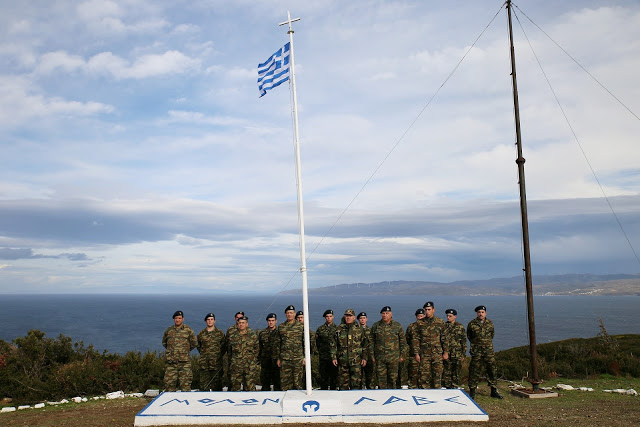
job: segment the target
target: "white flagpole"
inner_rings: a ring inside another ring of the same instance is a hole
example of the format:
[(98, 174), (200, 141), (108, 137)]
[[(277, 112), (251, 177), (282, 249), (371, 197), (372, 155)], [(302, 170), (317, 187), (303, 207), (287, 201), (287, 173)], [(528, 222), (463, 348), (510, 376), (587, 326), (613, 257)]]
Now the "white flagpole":
[(310, 341), (310, 329), (309, 331), (310, 320), (308, 299), (307, 274), (304, 229), (303, 198), (302, 193), (302, 179), (301, 175), (299, 137), (296, 88), (295, 83), (295, 64), (294, 60), (293, 31), (290, 23), (300, 20), (300, 18), (291, 19), (289, 10), (288, 13), (288, 20), (278, 25), (280, 26), (288, 24), (289, 30), (291, 52), (290, 53), (291, 82), (293, 102), (293, 109), (295, 141), (296, 176), (299, 231), (300, 251), (300, 256), (301, 264), (300, 271), (302, 275), (303, 309), (305, 318), (304, 325), (306, 394), (311, 396), (312, 392), (312, 383)]

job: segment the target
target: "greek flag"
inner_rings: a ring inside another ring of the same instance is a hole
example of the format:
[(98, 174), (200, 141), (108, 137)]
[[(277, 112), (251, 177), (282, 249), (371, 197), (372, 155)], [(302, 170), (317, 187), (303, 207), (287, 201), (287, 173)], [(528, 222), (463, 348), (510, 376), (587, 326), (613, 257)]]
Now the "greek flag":
[(267, 61), (258, 65), (258, 80), (257, 80), (260, 97), (264, 96), (267, 90), (269, 90), (278, 86), (289, 79), (290, 65), (290, 42), (288, 42), (271, 56)]

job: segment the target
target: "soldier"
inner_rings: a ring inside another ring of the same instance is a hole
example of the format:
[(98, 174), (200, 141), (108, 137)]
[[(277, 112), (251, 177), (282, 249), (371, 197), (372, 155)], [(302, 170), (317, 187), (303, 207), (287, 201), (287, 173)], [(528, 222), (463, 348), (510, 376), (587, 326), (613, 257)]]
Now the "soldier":
[(417, 326), (419, 320), (425, 318), (425, 310), (422, 308), (415, 311), (416, 322), (411, 323), (407, 328), (406, 333), (406, 339), (410, 350), (410, 354), (415, 357), (408, 357), (408, 384), (409, 388), (414, 389), (418, 388), (418, 374), (419, 362), (415, 358), (416, 351), (415, 353), (413, 346), (413, 338), (415, 334)]
[(376, 366), (376, 371), (378, 382), (378, 389), (384, 389), (394, 387), (396, 383), (399, 363), (403, 361), (403, 353), (406, 351), (407, 345), (404, 331), (400, 323), (392, 319), (392, 312), (390, 306), (386, 306), (381, 309), (381, 320), (375, 323), (371, 329), (371, 335), (373, 356), (372, 358)]
[(475, 308), (476, 318), (469, 322), (467, 329), (467, 336), (470, 342), (470, 348), (471, 360), (469, 370), (469, 381), (470, 397), (475, 400), (476, 389), (483, 370), (486, 369), (488, 385), (491, 387), (491, 397), (499, 399), (503, 398), (499, 393), (497, 389), (497, 369), (493, 347), (494, 330), (494, 326), (492, 321), (486, 317), (486, 307), (482, 305)]
[(273, 384), (273, 391), (280, 391), (280, 370), (277, 364), (276, 348), (279, 343), (277, 324), (277, 317), (275, 313), (271, 313), (266, 316), (267, 327), (263, 329), (259, 332), (259, 358), (261, 366), (261, 371), (260, 378), (263, 391), (270, 391)]
[(337, 327), (334, 322), (334, 311), (329, 309), (324, 312), (323, 316), (326, 322), (316, 329), (316, 344), (319, 355), (319, 376), (320, 388), (323, 390), (337, 390), (337, 379), (338, 369), (333, 363), (333, 358), (331, 352), (331, 348), (335, 339), (335, 335)]
[[(318, 351), (316, 343), (316, 336), (314, 331), (310, 329), (309, 330), (311, 350), (311, 355), (314, 355), (318, 353)], [(304, 312), (302, 311), (297, 311), (296, 316), (296, 321), (300, 322), (304, 324)]]
[(446, 338), (448, 342), (449, 352), (449, 358), (444, 361), (443, 386), (449, 389), (460, 388), (460, 372), (465, 358), (467, 347), (467, 339), (464, 326), (460, 323), (456, 321), (458, 312), (454, 309), (447, 309), (445, 313), (447, 317), (446, 328)]
[(200, 390), (222, 391), (223, 367), (223, 356), (226, 350), (226, 343), (225, 334), (219, 329), (214, 326), (216, 322), (214, 313), (208, 313), (205, 317), (206, 327), (198, 333), (197, 338), (198, 343), (197, 347), (200, 354), (199, 361)]
[(412, 342), (413, 342), (412, 349), (415, 360), (419, 363), (418, 372), (418, 386), (421, 388), (440, 388), (442, 379), (443, 367), (443, 360), (448, 359), (448, 345), (445, 334), (445, 325), (441, 318), (435, 317), (435, 305), (430, 301), (424, 304), (425, 318), (418, 320), (416, 330)]
[(250, 391), (255, 391), (255, 386), (257, 381), (258, 367), (257, 359), (259, 348), (258, 340), (256, 334), (252, 329), (248, 327), (248, 318), (245, 315), (237, 320), (237, 329), (235, 333), (231, 334), (228, 344), (228, 349), (230, 364), (231, 391), (237, 391), (241, 390)]
[(184, 319), (184, 315), (182, 311), (176, 311), (173, 315), (174, 325), (169, 327), (164, 332), (162, 340), (162, 344), (166, 349), (166, 363), (164, 379), (164, 391), (176, 391), (179, 383), (180, 391), (190, 391), (192, 378), (192, 373), (190, 355), (190, 351), (197, 347), (197, 338), (193, 330), (188, 326), (183, 323)]
[[(366, 365), (362, 368), (363, 376), (363, 386), (369, 389), (375, 389), (375, 384), (378, 382), (374, 379), (375, 377), (375, 372), (374, 368), (375, 364), (372, 359), (371, 353)], [(371, 346), (371, 328), (367, 326), (368, 318), (366, 312), (360, 312), (356, 317), (359, 323), (362, 328), (369, 343)]]
[[(226, 341), (229, 342), (231, 335), (237, 331), (237, 323), (240, 318), (245, 316), (245, 313), (242, 311), (240, 311), (235, 314), (234, 319), (234, 324), (227, 329), (226, 334)], [(231, 389), (230, 368), (230, 360), (227, 354), (226, 366), (227, 370), (226, 369), (225, 383), (229, 391)]]
[(302, 389), (302, 381), (304, 374), (305, 357), (304, 356), (304, 327), (302, 323), (295, 320), (296, 312), (294, 306), (290, 305), (285, 309), (286, 320), (278, 326), (278, 332), (279, 342), (277, 346), (277, 364), (281, 369), (280, 373), (281, 385), (282, 390), (298, 389)]
[(344, 314), (343, 321), (337, 328), (336, 333), (336, 338), (332, 343), (331, 352), (333, 361), (333, 365), (338, 367), (338, 381), (340, 390), (358, 389), (362, 389), (362, 375), (361, 368), (366, 366), (369, 352), (369, 344), (366, 336), (359, 323), (355, 321), (355, 311), (352, 309), (347, 309)]

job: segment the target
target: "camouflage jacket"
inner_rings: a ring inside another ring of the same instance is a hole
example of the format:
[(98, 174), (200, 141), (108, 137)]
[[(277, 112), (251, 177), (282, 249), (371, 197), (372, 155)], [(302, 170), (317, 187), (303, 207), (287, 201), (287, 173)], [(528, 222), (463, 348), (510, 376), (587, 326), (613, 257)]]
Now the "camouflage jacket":
[(494, 333), (495, 335), (493, 322), (487, 318), (483, 321), (481, 321), (477, 318), (470, 321), (467, 327), (467, 336), (470, 342), (470, 354), (479, 356), (492, 355), (494, 354), (493, 343)]
[(201, 369), (218, 369), (222, 364), (223, 355), (226, 351), (226, 341), (224, 333), (220, 329), (216, 328), (211, 331), (209, 331), (205, 328), (198, 333), (197, 338), (198, 343), (197, 347), (200, 354), (199, 361), (199, 365)]
[(170, 363), (181, 362), (188, 362), (190, 359), (190, 351), (197, 347), (197, 338), (193, 330), (188, 326), (183, 323), (180, 327), (172, 326), (166, 329), (163, 335), (162, 344), (166, 349), (166, 361)]
[(341, 365), (348, 366), (358, 364), (363, 360), (369, 360), (369, 343), (367, 335), (362, 327), (356, 321), (350, 325), (345, 323), (338, 326), (335, 333), (335, 338), (332, 342), (331, 349), (331, 360), (338, 360)]
[(279, 343), (278, 331), (277, 327), (272, 330), (267, 327), (261, 330), (258, 335), (259, 347), (259, 357), (260, 361), (267, 362), (267, 361), (276, 360), (277, 348), (276, 348)]
[(335, 334), (337, 329), (337, 325), (334, 322), (329, 325), (325, 323), (317, 328), (316, 333), (316, 344), (318, 350), (319, 358), (323, 360), (333, 360), (332, 357), (331, 348), (335, 339)]
[(435, 316), (431, 318), (426, 318), (418, 320), (412, 339), (412, 350), (414, 355), (419, 354), (422, 356), (432, 356), (441, 355), (445, 352), (449, 352), (446, 336), (446, 327), (443, 320)]
[(446, 337), (449, 349), (449, 357), (453, 359), (458, 359), (462, 358), (466, 355), (467, 347), (467, 338), (464, 327), (461, 323), (457, 322), (454, 323), (446, 322)]
[(371, 344), (374, 357), (376, 361), (393, 362), (397, 361), (406, 353), (407, 345), (404, 331), (400, 323), (393, 320), (388, 324), (386, 324), (380, 320), (375, 323), (371, 328)]
[(304, 324), (295, 320), (291, 322), (285, 321), (278, 326), (278, 336), (279, 338), (276, 351), (277, 359), (292, 361), (298, 360), (302, 361), (304, 358)]
[(231, 367), (246, 366), (257, 362), (259, 347), (257, 334), (250, 328), (247, 326), (246, 333), (242, 333), (238, 330), (231, 334), (227, 346)]
[(407, 340), (409, 354), (408, 356), (412, 357), (420, 351), (414, 351), (413, 342), (413, 338), (416, 334), (417, 325), (417, 321), (412, 323), (407, 327), (405, 337), (406, 335), (406, 342)]

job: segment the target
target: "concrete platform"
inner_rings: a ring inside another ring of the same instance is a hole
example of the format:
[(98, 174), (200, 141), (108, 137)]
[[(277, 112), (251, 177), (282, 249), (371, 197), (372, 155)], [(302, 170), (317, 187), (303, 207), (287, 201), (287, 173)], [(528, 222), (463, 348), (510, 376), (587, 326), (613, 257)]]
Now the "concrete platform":
[(134, 426), (218, 424), (278, 424), (301, 423), (384, 423), (454, 421), (488, 421), (489, 417), (463, 390), (421, 390), (374, 390), (328, 391), (314, 390), (312, 395), (308, 396), (305, 391), (268, 392), (168, 392), (160, 394), (136, 415)]

